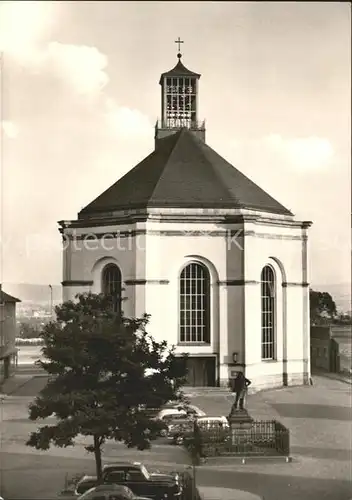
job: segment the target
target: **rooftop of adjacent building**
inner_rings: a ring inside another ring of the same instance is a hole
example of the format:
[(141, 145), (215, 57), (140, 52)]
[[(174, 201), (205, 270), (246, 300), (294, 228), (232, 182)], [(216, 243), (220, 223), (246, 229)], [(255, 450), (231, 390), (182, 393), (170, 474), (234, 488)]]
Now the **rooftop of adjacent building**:
[(21, 302), (21, 300), (8, 294), (1, 289), (1, 285), (0, 288), (0, 304), (7, 303), (14, 303)]

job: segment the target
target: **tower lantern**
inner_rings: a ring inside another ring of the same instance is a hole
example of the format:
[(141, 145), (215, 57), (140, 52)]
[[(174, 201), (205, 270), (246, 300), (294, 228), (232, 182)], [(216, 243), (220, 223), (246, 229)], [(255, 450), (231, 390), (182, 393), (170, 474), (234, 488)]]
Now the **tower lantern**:
[(161, 119), (157, 121), (155, 132), (155, 141), (173, 133), (182, 128), (188, 128), (205, 142), (205, 122), (199, 120), (198, 111), (198, 94), (200, 74), (191, 71), (185, 67), (181, 61), (182, 55), (180, 51), (180, 45), (184, 42), (179, 38), (174, 42), (178, 44), (177, 65), (171, 70), (162, 74), (159, 82), (161, 86)]

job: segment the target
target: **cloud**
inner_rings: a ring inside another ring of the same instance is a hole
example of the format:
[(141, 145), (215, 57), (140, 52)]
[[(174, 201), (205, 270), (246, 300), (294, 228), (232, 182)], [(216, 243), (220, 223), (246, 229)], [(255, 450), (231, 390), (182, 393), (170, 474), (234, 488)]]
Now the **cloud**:
[(292, 138), (284, 138), (278, 134), (272, 134), (264, 138), (264, 143), (277, 154), (281, 155), (283, 159), (289, 162), (294, 168), (298, 168), (308, 170), (323, 168), (328, 167), (334, 155), (334, 150), (331, 144), (327, 139), (318, 137)]
[(1, 125), (5, 135), (7, 138), (14, 139), (18, 136), (19, 132), (19, 130), (16, 124), (10, 121), (2, 121), (2, 123)]
[[(57, 7), (45, 2), (0, 2), (0, 50), (5, 51), (4, 64), (5, 68), (4, 91), (7, 98), (6, 115), (2, 124), (4, 136), (17, 140), (8, 140), (4, 152), (4, 196), (2, 202), (6, 224), (2, 235), (9, 243), (4, 250), (5, 273), (13, 281), (47, 279), (41, 277), (52, 275), (54, 262), (58, 281), (61, 273), (59, 263), (60, 251), (56, 249), (61, 242), (57, 229), (56, 220), (75, 217), (76, 213), (150, 152), (153, 139), (153, 128), (148, 118), (126, 100), (117, 101), (107, 85), (109, 81), (109, 58), (96, 47), (87, 45), (83, 39), (76, 45), (64, 43), (54, 31), (57, 15), (70, 3), (56, 2)], [(138, 137), (138, 148), (130, 143)], [(39, 220), (42, 233), (37, 234)], [(41, 261), (40, 271), (34, 264)], [(66, 203), (61, 203), (64, 191)], [(25, 212), (17, 208), (26, 205)]]
[[(48, 78), (65, 87), (60, 89), (56, 85), (56, 91), (66, 98), (71, 109), (76, 95), (89, 98), (99, 96), (100, 100), (95, 113), (103, 114), (107, 128), (106, 132), (122, 138), (148, 136), (152, 131), (152, 126), (147, 117), (140, 112), (123, 105), (119, 106), (116, 102), (101, 92), (109, 82), (108, 67), (108, 57), (93, 46), (67, 44), (51, 40), (54, 23), (59, 16), (60, 2), (30, 2), (0, 2), (0, 48), (5, 54), (5, 64), (8, 57), (31, 73), (43, 79)], [(9, 137), (14, 138), (18, 131), (12, 123), (6, 122), (4, 129)], [(46, 96), (50, 84), (48, 79), (48, 87), (44, 90)], [(72, 91), (70, 96), (65, 90)], [(58, 102), (56, 97), (53, 102)]]
[(106, 103), (106, 118), (108, 123), (111, 127), (113, 132), (120, 137), (150, 136), (152, 132), (152, 125), (147, 116), (137, 110), (118, 106), (112, 99), (108, 99)]
[(64, 44), (57, 42), (51, 42), (44, 51), (42, 63), (47, 67), (50, 67), (54, 74), (65, 80), (68, 83), (79, 93), (87, 94), (101, 90), (108, 83), (109, 78), (105, 70), (108, 64), (108, 60), (107, 56), (101, 53), (97, 48), (83, 45), (76, 45)]
[(0, 3), (0, 50), (22, 60), (31, 58), (37, 44), (43, 40), (50, 32), (57, 18), (59, 2), (54, 2), (28, 1), (24, 2), (14, 1), (4, 1)]
[[(60, 2), (19, 2), (0, 2), (0, 48), (5, 54), (5, 59), (9, 57), (35, 74), (53, 78), (72, 91), (73, 95), (67, 99), (72, 100), (75, 94), (87, 97), (99, 95), (109, 82), (108, 69), (108, 57), (93, 46), (67, 44), (51, 40), (54, 24), (60, 16)], [(152, 131), (152, 126), (147, 117), (137, 110), (124, 106), (119, 106), (113, 99), (101, 95), (102, 99), (99, 105), (104, 116), (106, 123), (113, 135), (125, 138), (139, 136), (148, 136)], [(4, 126), (9, 137), (14, 137), (17, 133), (15, 127), (8, 122)]]
[(95, 47), (80, 45), (65, 44), (57, 41), (50, 41), (54, 25), (58, 18), (60, 2), (17, 2), (0, 2), (0, 51), (5, 54), (5, 60), (9, 57), (24, 66), (40, 71), (50, 72), (72, 86), (75, 91), (85, 94), (98, 91), (108, 83), (109, 79), (105, 70), (108, 64), (108, 58)]

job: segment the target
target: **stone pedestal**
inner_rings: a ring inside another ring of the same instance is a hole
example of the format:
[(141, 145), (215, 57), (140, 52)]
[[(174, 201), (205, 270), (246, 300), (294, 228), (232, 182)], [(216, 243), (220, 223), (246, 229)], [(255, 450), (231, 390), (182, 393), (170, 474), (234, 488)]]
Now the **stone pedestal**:
[(228, 417), (228, 420), (230, 425), (235, 424), (233, 425), (241, 424), (245, 424), (252, 423), (253, 420), (248, 413), (247, 409), (239, 410), (232, 409)]
[(230, 413), (228, 419), (231, 431), (231, 436), (232, 444), (236, 446), (249, 444), (251, 441), (251, 432), (253, 420), (249, 415), (247, 410), (235, 410)]

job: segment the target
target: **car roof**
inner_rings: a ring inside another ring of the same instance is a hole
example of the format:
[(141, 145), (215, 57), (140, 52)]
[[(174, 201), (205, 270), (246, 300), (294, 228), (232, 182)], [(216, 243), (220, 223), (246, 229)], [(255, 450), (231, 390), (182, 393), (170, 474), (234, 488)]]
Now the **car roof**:
[(113, 468), (118, 467), (140, 467), (142, 464), (140, 462), (136, 462), (122, 461), (120, 462), (114, 462), (109, 464), (105, 464), (102, 469), (103, 469), (103, 471)]
[(104, 465), (103, 468), (111, 467), (125, 465), (131, 465), (140, 466), (141, 464), (141, 462), (134, 461), (130, 461), (126, 460), (127, 461), (115, 461)]
[(226, 421), (227, 423), (228, 419), (224, 416), (219, 416), (215, 417), (203, 416), (204, 417), (200, 417), (196, 420), (199, 422), (200, 421)]
[(182, 409), (174, 408), (167, 408), (160, 410), (159, 414), (165, 414), (163, 415), (170, 414), (178, 414), (182, 413), (186, 414), (186, 410)]

